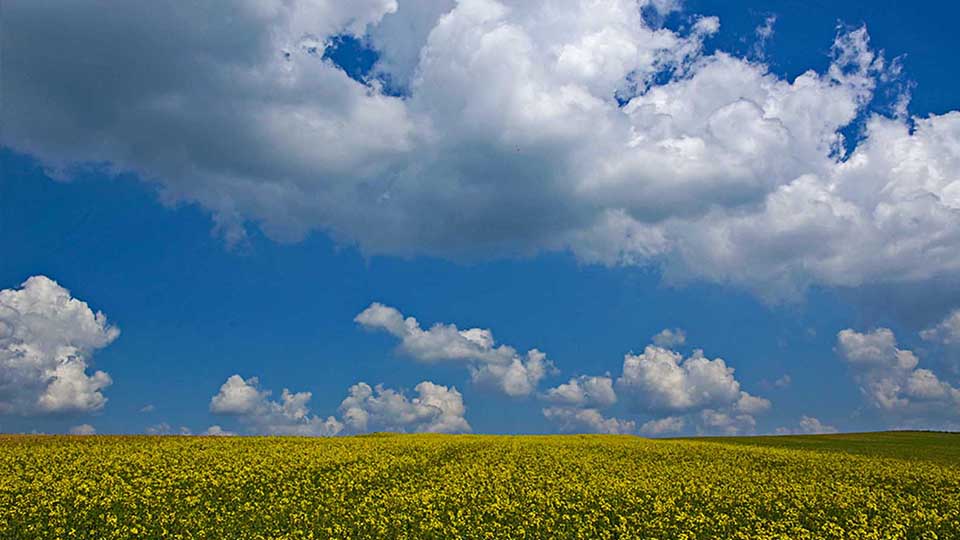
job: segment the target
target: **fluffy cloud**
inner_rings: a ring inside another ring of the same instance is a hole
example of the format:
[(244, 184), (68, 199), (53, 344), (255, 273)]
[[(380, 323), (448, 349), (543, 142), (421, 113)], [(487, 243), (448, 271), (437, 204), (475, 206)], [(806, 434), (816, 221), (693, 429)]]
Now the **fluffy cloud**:
[(920, 335), (922, 339), (947, 345), (960, 345), (960, 308), (952, 312), (942, 321), (938, 324), (930, 328), (921, 331)]
[(686, 334), (684, 330), (679, 328), (675, 328), (673, 329), (665, 329), (653, 336), (652, 340), (653, 344), (659, 347), (668, 348), (676, 347), (685, 344), (686, 340)]
[(740, 398), (740, 386), (734, 377), (734, 371), (720, 358), (713, 360), (707, 359), (699, 349), (693, 355), (685, 359), (679, 353), (656, 346), (648, 346), (641, 355), (627, 354), (624, 359), (623, 374), (617, 381), (618, 387), (633, 396), (642, 408), (657, 411), (686, 411), (707, 406), (734, 403)]
[(668, 430), (679, 431), (685, 424), (679, 420), (685, 415), (692, 416), (700, 433), (714, 433), (733, 434), (752, 431), (756, 424), (754, 416), (768, 411), (772, 403), (765, 398), (754, 396), (743, 390), (733, 371), (722, 358), (708, 359), (701, 350), (697, 350), (689, 357), (685, 358), (679, 353), (651, 344), (641, 355), (625, 354), (622, 376), (616, 381), (618, 390), (637, 411), (649, 413), (670, 413), (670, 416), (652, 420), (641, 426), (650, 434), (657, 434)]
[(208, 436), (235, 436), (236, 433), (223, 429), (220, 425), (212, 425), (204, 431), (201, 435)]
[(73, 426), (69, 429), (69, 433), (73, 435), (92, 435), (96, 434), (96, 429), (90, 424), (81, 424), (79, 425)]
[(917, 367), (919, 360), (912, 351), (899, 349), (893, 332), (885, 327), (862, 333), (847, 328), (837, 334), (837, 350), (851, 368), (863, 394), (870, 404), (882, 411), (897, 415), (916, 415), (920, 414), (951, 415), (960, 414), (960, 390), (941, 380), (931, 370)]
[(271, 391), (259, 389), (259, 381), (255, 376), (245, 380), (239, 375), (231, 375), (210, 402), (210, 411), (216, 414), (236, 416), (254, 432), (275, 435), (328, 436), (338, 434), (344, 426), (332, 416), (325, 418), (311, 415), (307, 404), (313, 395), (309, 392), (292, 393), (285, 388), (282, 392), (280, 402), (269, 399)]
[(25, 281), (19, 289), (0, 289), (0, 414), (35, 414), (96, 411), (102, 409), (107, 400), (101, 391), (113, 382), (109, 375), (101, 370), (88, 373), (88, 365), (94, 352), (107, 346), (117, 338), (119, 330), (108, 323), (104, 313), (92, 311), (86, 303), (72, 297), (69, 291), (45, 276), (34, 276)]
[[(417, 397), (407, 398), (403, 393), (377, 385), (372, 387), (362, 382), (352, 386), (339, 408), (340, 420), (331, 415), (325, 418), (311, 414), (308, 404), (312, 396), (310, 392), (293, 393), (284, 388), (280, 401), (270, 400), (270, 391), (261, 389), (257, 377), (245, 379), (238, 375), (232, 375), (210, 401), (210, 410), (215, 414), (234, 416), (247, 426), (252, 433), (275, 435), (332, 436), (343, 432), (362, 433), (372, 431), (469, 432), (472, 428), (463, 416), (466, 411), (461, 394), (457, 390), (425, 381), (416, 386)], [(231, 434), (218, 426), (213, 426), (204, 434), (213, 435)]]
[(729, 411), (710, 409), (705, 409), (700, 412), (699, 417), (700, 423), (698, 427), (698, 433), (703, 434), (707, 434), (738, 435), (747, 432), (752, 432), (756, 426), (756, 422), (754, 417), (748, 414), (736, 414)]
[(627, 434), (636, 432), (635, 421), (604, 417), (597, 409), (591, 408), (561, 407), (547, 407), (542, 410), (543, 415), (558, 426), (561, 431), (616, 434)]
[(921, 331), (920, 336), (923, 340), (933, 344), (941, 349), (944, 364), (955, 374), (960, 373), (960, 309), (955, 309), (950, 313), (939, 323)]
[(366, 328), (385, 331), (401, 340), (400, 351), (420, 362), (458, 362), (467, 366), (475, 383), (495, 388), (510, 396), (525, 396), (534, 392), (540, 380), (555, 368), (543, 352), (531, 348), (523, 357), (512, 347), (505, 345), (496, 346), (491, 330), (476, 328), (461, 330), (452, 324), (436, 323), (426, 331), (422, 329), (416, 318), (403, 316), (399, 310), (379, 303), (374, 303), (355, 317), (355, 321)]
[(181, 426), (176, 429), (166, 422), (162, 422), (148, 426), (145, 430), (145, 433), (149, 435), (180, 435), (184, 436), (191, 435), (192, 431), (186, 426)]
[(756, 424), (754, 416), (769, 411), (771, 402), (744, 391), (723, 359), (709, 360), (699, 349), (686, 359), (676, 352), (651, 344), (641, 355), (625, 354), (622, 373), (615, 384), (610, 376), (579, 376), (546, 391), (541, 397), (554, 405), (543, 409), (544, 416), (565, 431), (591, 431), (617, 433), (636, 432), (636, 421), (605, 417), (601, 411), (613, 407), (621, 396), (626, 402), (626, 408), (633, 414), (655, 415), (670, 413), (666, 416), (656, 417), (640, 425), (640, 434), (657, 435), (681, 432), (689, 423), (696, 424), (699, 432), (732, 434), (753, 431)]
[(579, 376), (546, 391), (540, 398), (554, 405), (541, 409), (544, 417), (555, 424), (561, 431), (621, 434), (636, 432), (636, 425), (634, 421), (604, 416), (599, 409), (609, 408), (617, 402), (617, 397), (613, 387), (613, 380), (608, 376)]
[(660, 435), (678, 433), (685, 427), (686, 422), (683, 417), (675, 416), (670, 416), (663, 418), (647, 421), (640, 428), (640, 433), (647, 435)]
[(571, 378), (569, 382), (550, 389), (545, 394), (545, 399), (558, 404), (578, 406), (592, 406), (607, 407), (613, 405), (617, 399), (613, 386), (613, 380), (608, 376), (581, 376), (576, 378)]
[(471, 427), (463, 416), (466, 411), (461, 394), (455, 388), (438, 385), (428, 381), (423, 381), (414, 388), (419, 396), (409, 399), (401, 393), (378, 385), (372, 388), (365, 383), (358, 383), (350, 388), (347, 396), (340, 405), (340, 410), (345, 426), (356, 432), (362, 432), (383, 430), (451, 433), (471, 431)]
[(829, 434), (838, 432), (836, 427), (822, 423), (818, 418), (803, 415), (800, 420), (798, 427), (793, 429), (783, 427), (777, 428), (776, 433), (780, 435), (797, 434)]
[[(676, 32), (651, 25), (642, 13), (672, 11), (680, 3), (668, 0), (447, 2), (369, 0), (357, 2), (267, 0), (220, 7), (155, 1), (147, 19), (132, 5), (104, 11), (82, 1), (65, 8), (41, 2), (13, 2), (5, 7), (4, 52), (14, 60), (4, 72), (3, 145), (39, 158), (56, 178), (70, 178), (76, 168), (93, 163), (110, 174), (129, 171), (159, 186), (164, 202), (190, 201), (210, 209), (218, 231), (232, 242), (242, 241), (247, 223), (256, 223), (270, 237), (289, 242), (317, 229), (372, 254), (425, 254), (471, 259), (569, 248), (583, 261), (612, 265), (659, 265), (670, 279), (707, 279), (747, 287), (773, 299), (797, 294), (810, 283), (850, 287), (866, 283), (921, 282), (955, 274), (960, 267), (960, 112), (908, 119), (906, 93), (887, 117), (866, 112), (879, 85), (895, 86), (901, 67), (872, 51), (865, 28), (839, 34), (833, 46), (831, 65), (822, 73), (807, 71), (791, 80), (780, 79), (759, 62), (721, 52), (704, 54), (703, 41), (720, 29), (717, 18), (694, 18), (686, 31)], [(366, 81), (355, 81), (324, 55), (344, 33), (378, 48), (379, 61)], [(859, 118), (865, 120), (865, 137), (852, 152), (845, 152), (841, 130)], [(379, 77), (403, 96), (385, 93)]]

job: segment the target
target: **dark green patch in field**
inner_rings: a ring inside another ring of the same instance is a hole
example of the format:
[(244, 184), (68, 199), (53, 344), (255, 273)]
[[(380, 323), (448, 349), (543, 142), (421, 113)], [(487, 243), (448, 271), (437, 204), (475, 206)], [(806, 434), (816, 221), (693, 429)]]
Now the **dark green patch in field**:
[(960, 433), (905, 431), (890, 432), (816, 435), (766, 436), (750, 437), (721, 437), (699, 438), (693, 440), (727, 444), (746, 445), (826, 452), (841, 452), (859, 455), (900, 459), (927, 461), (956, 466), (960, 466)]

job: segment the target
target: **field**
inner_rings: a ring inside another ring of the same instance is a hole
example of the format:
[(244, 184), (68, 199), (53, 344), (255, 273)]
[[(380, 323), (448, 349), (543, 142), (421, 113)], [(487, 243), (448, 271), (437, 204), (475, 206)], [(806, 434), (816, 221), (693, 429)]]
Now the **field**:
[(777, 538), (787, 539), (874, 538), (960, 539), (960, 435), (925, 433), (884, 433), (856, 435), (721, 439), (651, 440), (622, 436), (478, 436), (388, 435), (323, 439), (285, 438), (0, 436), (0, 538), (198, 538), (221, 539), (274, 538)]

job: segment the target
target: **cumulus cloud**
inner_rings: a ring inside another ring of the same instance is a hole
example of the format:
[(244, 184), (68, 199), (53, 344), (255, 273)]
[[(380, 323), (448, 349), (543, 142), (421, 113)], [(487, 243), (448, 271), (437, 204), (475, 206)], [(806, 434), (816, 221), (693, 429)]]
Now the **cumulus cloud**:
[(666, 348), (670, 348), (684, 345), (686, 341), (686, 334), (684, 330), (679, 328), (672, 329), (665, 329), (653, 336), (652, 341), (655, 346)]
[(729, 411), (710, 409), (705, 409), (700, 412), (699, 417), (698, 433), (703, 434), (708, 434), (737, 435), (753, 431), (757, 425), (754, 417), (748, 414), (736, 414)]
[(547, 407), (542, 410), (543, 415), (558, 426), (561, 431), (570, 432), (604, 433), (609, 434), (627, 434), (636, 432), (635, 421), (604, 417), (596, 408), (556, 407)]
[[(716, 17), (698, 17), (684, 32), (655, 27), (643, 13), (672, 11), (681, 4), (671, 0), (460, 1), (291, 2), (273, 0), (226, 7), (154, 2), (148, 18), (131, 5), (106, 12), (82, 1), (65, 8), (41, 2), (15, 2), (5, 7), (5, 72), (2, 144), (40, 159), (54, 177), (65, 179), (91, 163), (108, 173), (132, 172), (159, 186), (164, 202), (193, 201), (211, 211), (216, 229), (231, 242), (242, 242), (248, 224), (255, 223), (274, 240), (293, 241), (316, 229), (371, 254), (429, 254), (452, 258), (480, 258), (569, 249), (583, 261), (602, 264), (660, 266), (670, 280), (707, 279), (749, 288), (770, 299), (795, 296), (811, 283), (833, 286), (926, 281), (955, 274), (960, 267), (959, 112), (908, 119), (905, 93), (889, 116), (866, 112), (879, 86), (894, 84), (902, 69), (872, 49), (864, 28), (838, 33), (828, 69), (782, 80), (759, 62), (720, 51), (706, 55), (702, 42), (720, 30)], [(379, 61), (365, 80), (354, 80), (325, 56), (342, 35), (354, 36), (378, 50)], [(861, 118), (866, 134), (852, 152), (846, 151), (841, 130)], [(757, 30), (761, 41), (771, 37), (773, 18)]]
[(451, 11), (456, 5), (455, 0), (405, 0), (399, 3), (396, 11), (386, 14), (378, 24), (370, 28), (369, 39), (380, 55), (374, 69), (376, 74), (382, 76), (391, 87), (409, 92), (410, 83), (414, 76), (420, 60), (420, 51), (426, 43), (429, 34), (441, 16)]
[(838, 433), (838, 429), (833, 426), (822, 423), (819, 419), (805, 415), (801, 417), (797, 428), (791, 428), (783, 427), (777, 428), (776, 433), (780, 435), (797, 434), (827, 434)]
[(613, 379), (609, 376), (580, 376), (572, 378), (567, 382), (547, 390), (539, 397), (553, 405), (541, 409), (544, 417), (556, 425), (559, 430), (566, 432), (582, 432), (619, 434), (636, 432), (636, 425), (634, 421), (604, 416), (600, 409), (610, 408), (618, 401), (613, 385)]
[(864, 333), (849, 329), (841, 330), (837, 336), (837, 351), (850, 367), (863, 395), (871, 405), (882, 411), (896, 415), (920, 415), (929, 414), (955, 416), (960, 413), (960, 391), (941, 379), (931, 370), (918, 367), (919, 361), (913, 351), (898, 349), (894, 333), (889, 328), (878, 328)]
[(313, 395), (309, 392), (292, 393), (285, 388), (282, 392), (280, 401), (270, 399), (271, 391), (260, 389), (258, 377), (246, 379), (236, 374), (229, 377), (210, 401), (210, 411), (215, 414), (235, 416), (248, 426), (251, 431), (264, 434), (277, 435), (328, 436), (338, 434), (344, 426), (332, 416), (325, 418), (310, 414), (308, 403)]
[(651, 345), (641, 355), (625, 354), (622, 376), (617, 379), (617, 389), (636, 411), (654, 414), (668, 413), (669, 416), (648, 422), (647, 432), (653, 434), (668, 427), (680, 430), (685, 424), (672, 419), (689, 415), (700, 433), (714, 433), (733, 434), (752, 431), (756, 424), (754, 416), (769, 411), (771, 402), (742, 390), (732, 368), (721, 358), (709, 359), (699, 349), (686, 358), (674, 351)]
[(763, 413), (769, 410), (771, 406), (771, 402), (767, 399), (751, 395), (745, 391), (741, 391), (740, 396), (734, 406), (734, 409), (739, 412), (753, 415)]
[(919, 336), (925, 341), (934, 344), (935, 348), (939, 347), (942, 353), (941, 357), (945, 366), (955, 374), (960, 373), (960, 309), (955, 309), (944, 318), (941, 322), (921, 331)]
[(149, 435), (179, 435), (184, 436), (191, 435), (192, 431), (186, 426), (180, 426), (179, 428), (175, 428), (166, 422), (161, 422), (149, 426), (145, 429), (145, 433)]
[(678, 416), (669, 416), (662, 418), (648, 421), (641, 425), (640, 432), (646, 435), (660, 435), (677, 433), (683, 430), (686, 424), (685, 418)]
[(607, 407), (613, 405), (617, 400), (616, 394), (613, 387), (613, 380), (608, 376), (582, 376), (575, 378), (571, 378), (569, 382), (547, 390), (545, 394), (545, 399), (558, 404), (580, 406), (592, 406)]
[(740, 386), (734, 377), (734, 370), (726, 365), (722, 358), (711, 360), (705, 357), (699, 349), (685, 360), (679, 353), (656, 346), (648, 346), (641, 355), (627, 354), (624, 359), (623, 374), (617, 381), (618, 387), (635, 398), (642, 408), (657, 411), (686, 411), (716, 404), (732, 404), (740, 398)]
[(72, 426), (69, 430), (70, 435), (92, 435), (96, 434), (96, 429), (90, 424), (81, 424), (80, 425)]
[(415, 317), (405, 317), (398, 309), (374, 302), (353, 320), (366, 328), (385, 331), (401, 340), (399, 350), (404, 354), (424, 363), (446, 362), (459, 362), (470, 370), (472, 380), (478, 384), (494, 388), (510, 396), (525, 396), (534, 392), (540, 380), (554, 369), (552, 362), (540, 350), (532, 349), (522, 356), (512, 347), (505, 345), (496, 345), (492, 332), (488, 329), (473, 328), (461, 330), (454, 324), (437, 323), (424, 331)]
[(464, 417), (466, 409), (461, 395), (456, 389), (424, 381), (415, 386), (417, 396), (411, 399), (401, 392), (378, 385), (374, 387), (362, 382), (353, 385), (339, 407), (340, 419), (333, 416), (324, 417), (311, 414), (308, 404), (312, 396), (310, 392), (293, 393), (284, 388), (280, 402), (270, 399), (271, 391), (260, 389), (259, 380), (255, 377), (244, 379), (238, 375), (232, 375), (221, 387), (219, 392), (211, 399), (210, 410), (215, 414), (234, 416), (247, 426), (251, 433), (274, 435), (331, 436), (344, 432), (361, 433), (372, 431), (469, 432), (471, 427)]
[(938, 324), (924, 330), (919, 333), (923, 340), (940, 343), (946, 345), (960, 345), (960, 309), (956, 309), (946, 316), (946, 318)]
[(340, 405), (340, 411), (344, 424), (354, 432), (381, 431), (406, 431), (452, 433), (472, 431), (464, 416), (466, 409), (461, 395), (455, 388), (438, 385), (425, 380), (416, 386), (417, 397), (410, 399), (400, 392), (385, 388), (380, 385), (373, 387), (361, 382), (351, 387), (347, 396)]
[(636, 432), (636, 421), (605, 417), (601, 411), (612, 408), (623, 397), (627, 412), (655, 417), (640, 425), (639, 432), (648, 436), (680, 432), (689, 424), (695, 424), (699, 432), (729, 434), (753, 431), (756, 424), (754, 416), (769, 411), (771, 401), (745, 392), (734, 376), (734, 370), (721, 358), (710, 360), (698, 349), (688, 358), (666, 348), (650, 345), (641, 355), (627, 354), (624, 358), (622, 373), (615, 383), (610, 376), (579, 376), (548, 390), (540, 397), (553, 405), (542, 410), (544, 416), (565, 431), (577, 430), (620, 433)]
[(69, 291), (45, 276), (34, 276), (25, 281), (19, 289), (0, 289), (0, 414), (19, 414), (26, 415), (75, 412), (90, 412), (102, 409), (107, 400), (101, 391), (112, 383), (111, 377), (103, 371), (87, 372), (93, 353), (113, 342), (119, 334), (119, 329), (109, 324), (104, 313), (92, 311), (87, 303), (72, 297)]
[(208, 436), (236, 436), (236, 433), (224, 429), (218, 425), (210, 425), (201, 435)]

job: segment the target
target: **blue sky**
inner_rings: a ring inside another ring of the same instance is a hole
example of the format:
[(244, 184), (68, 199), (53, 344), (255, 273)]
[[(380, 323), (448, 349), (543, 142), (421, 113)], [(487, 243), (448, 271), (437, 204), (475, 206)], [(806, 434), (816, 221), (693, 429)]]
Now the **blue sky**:
[[(88, 424), (100, 433), (191, 432), (346, 434), (379, 429), (519, 433), (606, 431), (652, 435), (848, 431), (911, 427), (956, 430), (960, 419), (960, 141), (956, 41), (946, 24), (960, 8), (884, 2), (700, 2), (619, 4), (644, 16), (623, 24), (620, 12), (546, 22), (537, 2), (523, 5), (366, 2), (291, 13), (180, 13), (162, 2), (153, 7), (158, 27), (175, 24), (183, 34), (124, 31), (137, 9), (99, 18), (91, 6), (52, 9), (15, 1), (6, 13), (19, 29), (3, 37), (13, 59), (5, 69), (0, 195), (0, 432), (62, 432)], [(62, 21), (75, 46), (60, 57), (52, 54), (42, 21)], [(651, 346), (662, 329), (682, 329), (685, 340)], [(420, 321), (415, 330), (391, 324), (397, 311)], [(492, 331), (496, 346), (467, 332), (470, 327)], [(794, 80), (809, 69), (816, 75), (802, 92)], [(110, 385), (95, 383), (97, 369), (109, 374)], [(246, 31), (255, 45), (234, 43)], [(125, 45), (119, 53), (98, 35)], [(547, 354), (542, 366), (528, 350)]]

